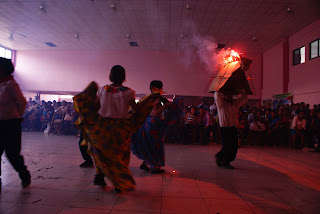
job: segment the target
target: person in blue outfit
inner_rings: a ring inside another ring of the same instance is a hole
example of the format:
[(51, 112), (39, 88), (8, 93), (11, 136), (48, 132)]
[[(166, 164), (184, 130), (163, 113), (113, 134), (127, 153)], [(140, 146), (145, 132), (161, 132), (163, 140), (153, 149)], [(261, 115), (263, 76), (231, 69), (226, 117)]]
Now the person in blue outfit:
[[(153, 108), (150, 114), (143, 125), (136, 133), (132, 135), (131, 140), (131, 147), (132, 151), (139, 159), (143, 160), (143, 162), (139, 169), (150, 171), (151, 167), (151, 173), (161, 173), (166, 172), (161, 168), (165, 165), (164, 142), (165, 132), (167, 127), (170, 122), (163, 117), (163, 113), (166, 108), (174, 108), (175, 105), (162, 97), (160, 97), (154, 101)], [(150, 89), (152, 93), (158, 93), (162, 94), (162, 90), (163, 86), (162, 82), (158, 80), (155, 80), (150, 83)]]

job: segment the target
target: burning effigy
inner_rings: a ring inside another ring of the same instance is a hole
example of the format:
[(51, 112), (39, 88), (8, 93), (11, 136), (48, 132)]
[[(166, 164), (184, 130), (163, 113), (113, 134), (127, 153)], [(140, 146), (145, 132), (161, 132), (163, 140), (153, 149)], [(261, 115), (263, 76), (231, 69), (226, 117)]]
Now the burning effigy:
[(246, 73), (250, 67), (252, 60), (247, 58), (242, 55), (231, 49), (227, 50), (221, 50), (218, 55), (217, 70), (216, 74), (213, 78), (211, 85), (209, 89), (209, 93), (218, 92), (222, 92), (222, 93), (226, 92), (231, 93), (236, 95), (241, 93), (244, 89), (248, 95), (252, 95), (253, 93), (250, 87), (248, 80), (252, 80), (249, 74), (247, 79)]

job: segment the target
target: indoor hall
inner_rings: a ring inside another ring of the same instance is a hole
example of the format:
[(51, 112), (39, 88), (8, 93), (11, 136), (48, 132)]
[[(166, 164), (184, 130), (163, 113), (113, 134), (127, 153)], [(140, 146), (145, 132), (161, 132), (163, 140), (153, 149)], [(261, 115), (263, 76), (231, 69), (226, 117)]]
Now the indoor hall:
[(320, 47), (320, 3), (314, 0), (67, 0), (0, 0), (0, 125), (1, 181), (0, 213), (222, 213), (319, 213), (320, 93), (319, 83)]

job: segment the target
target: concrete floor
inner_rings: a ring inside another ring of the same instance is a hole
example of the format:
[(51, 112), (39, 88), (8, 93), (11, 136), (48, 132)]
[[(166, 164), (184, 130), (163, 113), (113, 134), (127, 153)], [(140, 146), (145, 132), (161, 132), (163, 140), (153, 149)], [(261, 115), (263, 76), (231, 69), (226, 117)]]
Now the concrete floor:
[(285, 213), (320, 213), (320, 154), (282, 148), (260, 147), (244, 147), (239, 149), (237, 159), (233, 163), (236, 169), (232, 170), (218, 168), (215, 164), (214, 155), (221, 147), (216, 145), (205, 146), (193, 145), (166, 145), (166, 173), (162, 175), (152, 175), (139, 169), (140, 161), (132, 154), (130, 166), (138, 187), (135, 191), (115, 194), (109, 181), (105, 179), (108, 185), (105, 189), (92, 185), (95, 168), (85, 169), (78, 167), (83, 162), (78, 147), (78, 139), (73, 136), (48, 136), (41, 133), (25, 132), (23, 136), (23, 148), (22, 152), (32, 176), (32, 185), (26, 189), (21, 188), (18, 176), (3, 154), (2, 161), (2, 186), (0, 198), (0, 213), (35, 214), (68, 213), (113, 214), (180, 213), (205, 214), (209, 213), (218, 214)]

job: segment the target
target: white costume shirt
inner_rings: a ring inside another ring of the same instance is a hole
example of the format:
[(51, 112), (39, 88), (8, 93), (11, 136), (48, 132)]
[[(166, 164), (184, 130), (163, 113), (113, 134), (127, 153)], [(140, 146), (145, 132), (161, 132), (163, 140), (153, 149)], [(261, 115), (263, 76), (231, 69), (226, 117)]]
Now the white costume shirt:
[(217, 108), (215, 104), (212, 104), (209, 108), (211, 115), (214, 109), (215, 111)]
[(299, 120), (298, 116), (295, 116), (293, 120), (292, 121), (290, 128), (291, 129), (295, 129), (296, 126), (301, 127), (305, 130), (306, 130), (306, 123), (307, 121), (305, 119)]
[(214, 96), (217, 107), (219, 122), (220, 127), (229, 127), (236, 126), (238, 123), (237, 119), (238, 117), (238, 110), (242, 105), (246, 103), (248, 99), (246, 94), (242, 94), (240, 98), (236, 99), (234, 99), (230, 102), (226, 101), (223, 94), (219, 92), (215, 92)]
[(253, 121), (250, 125), (250, 130), (255, 131), (265, 131), (266, 130), (265, 125), (259, 122), (259, 121), (255, 122), (260, 126), (258, 127)]
[(128, 109), (129, 111), (129, 102), (133, 99), (134, 101), (135, 97), (135, 91), (129, 88), (123, 86), (117, 87), (113, 87), (108, 85), (98, 89), (97, 94), (98, 99), (99, 98), (100, 102), (100, 106), (101, 106), (98, 112), (98, 114), (105, 118), (129, 118)]

